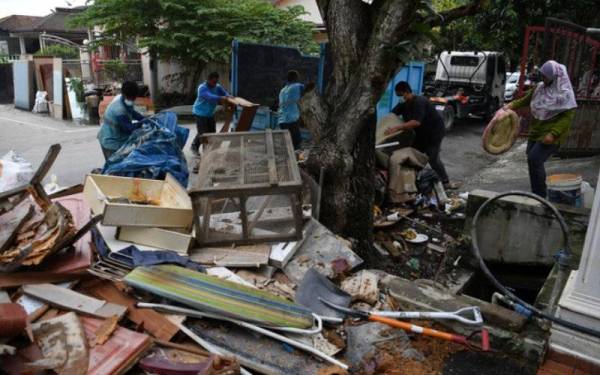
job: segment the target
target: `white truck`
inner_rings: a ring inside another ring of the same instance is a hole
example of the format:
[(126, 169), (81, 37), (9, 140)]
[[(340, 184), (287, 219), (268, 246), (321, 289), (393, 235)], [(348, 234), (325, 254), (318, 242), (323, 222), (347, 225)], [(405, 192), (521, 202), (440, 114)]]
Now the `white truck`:
[(425, 89), (425, 94), (435, 106), (437, 111), (442, 115), (447, 130), (451, 129), (456, 119), (462, 119), (473, 115), (482, 117), (489, 120), (504, 101), (504, 97), (506, 78), (506, 71), (505, 60), (500, 52), (481, 52), (443, 51), (438, 57), (434, 83)]

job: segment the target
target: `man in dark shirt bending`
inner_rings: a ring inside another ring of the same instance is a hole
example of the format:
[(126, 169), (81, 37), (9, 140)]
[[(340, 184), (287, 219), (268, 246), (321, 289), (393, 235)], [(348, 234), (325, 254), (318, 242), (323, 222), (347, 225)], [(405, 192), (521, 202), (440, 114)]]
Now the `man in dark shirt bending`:
[(414, 130), (415, 134), (415, 139), (412, 147), (429, 156), (429, 163), (441, 180), (446, 189), (453, 189), (457, 188), (456, 184), (451, 183), (445, 169), (440, 157), (440, 153), (442, 141), (445, 134), (445, 127), (442, 119), (428, 99), (422, 96), (418, 96), (413, 93), (411, 87), (408, 82), (402, 81), (395, 86), (395, 91), (397, 96), (403, 97), (404, 101), (393, 108), (392, 112), (399, 116), (402, 116), (404, 123), (387, 129), (385, 133), (387, 135), (406, 130)]

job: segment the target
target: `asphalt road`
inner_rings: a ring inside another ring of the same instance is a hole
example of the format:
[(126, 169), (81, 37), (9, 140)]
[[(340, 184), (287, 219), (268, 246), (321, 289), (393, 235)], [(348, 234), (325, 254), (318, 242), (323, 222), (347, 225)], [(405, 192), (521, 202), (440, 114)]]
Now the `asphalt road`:
[[(59, 185), (68, 186), (83, 182), (84, 176), (95, 168), (102, 167), (104, 160), (96, 137), (99, 127), (77, 125), (69, 121), (59, 121), (46, 116), (15, 109), (13, 105), (0, 105), (0, 158), (10, 150), (15, 150), (37, 167), (51, 144), (58, 143), (62, 144), (62, 151), (49, 173), (47, 179), (53, 174), (57, 175)], [(453, 129), (447, 134), (442, 146), (442, 159), (452, 180), (463, 182), (463, 190), (482, 188), (498, 191), (513, 189), (529, 189), (526, 161), (523, 148), (515, 147), (508, 153), (502, 156), (493, 156), (484, 152), (481, 146), (481, 137), (484, 126), (482, 121), (473, 119), (457, 123)], [(553, 159), (547, 163), (547, 168), (551, 173), (574, 172), (581, 174), (595, 186), (600, 166), (600, 157), (593, 158), (560, 160)], [(192, 129), (191, 136), (195, 135), (192, 123), (183, 125)]]

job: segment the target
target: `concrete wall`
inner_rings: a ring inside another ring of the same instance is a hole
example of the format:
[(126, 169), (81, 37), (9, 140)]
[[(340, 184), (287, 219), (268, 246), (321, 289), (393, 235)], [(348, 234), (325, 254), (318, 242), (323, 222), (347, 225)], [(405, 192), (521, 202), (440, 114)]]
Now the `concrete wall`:
[[(180, 73), (184, 73), (186, 69), (178, 63), (174, 61), (160, 61), (157, 68), (158, 72), (158, 90), (163, 93), (184, 93), (188, 91), (193, 90), (197, 87), (200, 82), (204, 80), (206, 75), (210, 72), (215, 71), (220, 74), (220, 82), (226, 89), (230, 90), (230, 72), (228, 64), (212, 63), (207, 64), (203, 71), (199, 83), (190, 78), (176, 79), (176, 75)], [(151, 74), (150, 69), (150, 60), (148, 54), (142, 54), (142, 64), (143, 80), (144, 84), (150, 87)]]
[[(516, 197), (506, 197), (496, 202), (480, 216), (477, 235), (483, 260), (509, 263), (550, 265), (554, 263), (553, 255), (563, 247), (563, 237), (558, 223), (549, 210), (533, 199), (514, 196)], [(575, 255), (573, 262), (577, 262), (582, 250), (589, 217), (589, 210), (566, 207), (561, 207), (561, 211), (569, 227), (571, 239), (571, 249)], [(470, 191), (466, 212), (465, 234), (470, 236), (472, 220), (478, 208), (488, 199), (498, 193), (482, 190)]]

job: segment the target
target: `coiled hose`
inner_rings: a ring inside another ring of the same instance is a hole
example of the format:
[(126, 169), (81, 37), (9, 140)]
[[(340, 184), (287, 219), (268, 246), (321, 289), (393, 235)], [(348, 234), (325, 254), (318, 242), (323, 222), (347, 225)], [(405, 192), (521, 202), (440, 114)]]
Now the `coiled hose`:
[(572, 330), (600, 338), (600, 331), (586, 327), (577, 324), (551, 315), (540, 310), (516, 296), (496, 279), (487, 266), (481, 256), (477, 235), (477, 226), (479, 218), (484, 209), (497, 200), (509, 196), (524, 196), (536, 200), (552, 211), (553, 214), (559, 223), (564, 237), (564, 244), (566, 255), (570, 255), (570, 239), (567, 225), (563, 217), (555, 206), (545, 199), (538, 196), (532, 193), (520, 191), (510, 191), (499, 194), (485, 201), (478, 209), (472, 221), (471, 235), (472, 239), (472, 253), (477, 260), (480, 268), (489, 281), (508, 298), (523, 306), (536, 316)]

